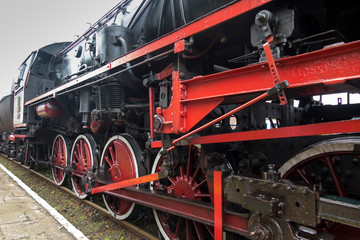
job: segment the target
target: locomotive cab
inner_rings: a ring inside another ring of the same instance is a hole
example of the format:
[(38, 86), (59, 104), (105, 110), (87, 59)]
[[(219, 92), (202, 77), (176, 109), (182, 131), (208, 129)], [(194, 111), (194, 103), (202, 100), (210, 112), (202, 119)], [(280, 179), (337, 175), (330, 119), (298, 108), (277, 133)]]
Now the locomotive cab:
[(19, 68), (19, 74), (14, 90), (14, 112), (13, 119), (14, 127), (26, 127), (26, 118), (25, 116), (27, 112), (24, 109), (24, 102), (25, 102), (50, 90), (54, 88), (58, 84), (53, 76), (54, 73), (50, 70), (50, 65), (52, 58), (66, 46), (69, 44), (65, 42), (63, 43), (57, 43), (46, 46), (36, 51), (33, 51), (24, 61)]

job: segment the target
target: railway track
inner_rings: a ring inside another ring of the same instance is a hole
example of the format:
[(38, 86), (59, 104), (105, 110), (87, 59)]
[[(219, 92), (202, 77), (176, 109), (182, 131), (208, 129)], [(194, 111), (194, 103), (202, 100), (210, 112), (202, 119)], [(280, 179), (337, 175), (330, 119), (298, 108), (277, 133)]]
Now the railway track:
[(17, 161), (11, 160), (6, 156), (2, 154), (0, 154), (3, 158), (7, 160), (13, 164), (15, 164), (20, 167), (25, 171), (27, 171), (41, 179), (43, 181), (60, 190), (74, 198), (78, 201), (95, 210), (110, 219), (117, 224), (118, 224), (130, 232), (134, 234), (142, 239), (149, 240), (154, 240), (158, 239), (151, 234), (145, 231), (132, 223), (126, 221), (115, 219), (107, 210), (95, 203), (86, 199), (79, 199), (74, 192), (66, 187), (62, 186), (58, 186), (53, 180), (47, 177), (40, 173), (28, 168)]

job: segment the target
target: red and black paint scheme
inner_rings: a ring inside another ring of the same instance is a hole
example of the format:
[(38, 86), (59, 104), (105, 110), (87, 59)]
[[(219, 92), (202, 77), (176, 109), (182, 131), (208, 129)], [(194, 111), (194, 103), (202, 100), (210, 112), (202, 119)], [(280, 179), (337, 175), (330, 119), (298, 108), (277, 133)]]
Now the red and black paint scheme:
[[(338, 239), (357, 239), (360, 233), (360, 188), (357, 183), (360, 179), (360, 105), (351, 100), (360, 93), (360, 32), (356, 24), (360, 5), (359, 1), (295, 0), (216, 0), (181, 0), (123, 0), (74, 42), (52, 44), (30, 54), (20, 68), (20, 74), (13, 93), (0, 103), (0, 120), (7, 119), (10, 112), (3, 107), (11, 103), (12, 121), (0, 122), (3, 135), (0, 151), (28, 165), (46, 163), (51, 166), (55, 183), (62, 185), (69, 180), (79, 198), (101, 193), (108, 210), (118, 219), (137, 219), (142, 207), (151, 208), (163, 239)], [(347, 93), (347, 102), (338, 101), (338, 105), (324, 105), (321, 96), (334, 93)]]

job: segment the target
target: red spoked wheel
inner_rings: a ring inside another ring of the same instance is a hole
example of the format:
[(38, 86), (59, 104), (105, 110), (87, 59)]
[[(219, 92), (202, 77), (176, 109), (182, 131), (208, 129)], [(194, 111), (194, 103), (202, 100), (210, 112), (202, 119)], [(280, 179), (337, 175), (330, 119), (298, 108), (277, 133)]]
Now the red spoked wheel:
[[(353, 174), (353, 171), (359, 170), (360, 150), (358, 146), (360, 146), (360, 138), (348, 138), (328, 140), (311, 146), (298, 154), (284, 164), (279, 170), (283, 178), (304, 182), (308, 184), (321, 184), (328, 194), (353, 199), (359, 200), (360, 190), (358, 183), (360, 179), (358, 174)], [(331, 221), (322, 221), (316, 229), (319, 233), (324, 233), (333, 235), (337, 239), (350, 240), (355, 239), (359, 239), (360, 233), (360, 229)]]
[(90, 135), (79, 135), (74, 142), (73, 147), (71, 153), (71, 161), (73, 168), (71, 179), (73, 190), (78, 197), (82, 199), (86, 198), (87, 194), (81, 189), (81, 180), (83, 176), (85, 176), (94, 165), (95, 158), (94, 157), (94, 151), (96, 144), (94, 138)]
[[(142, 176), (145, 174), (145, 170), (140, 163), (141, 155), (141, 149), (134, 138), (126, 134), (114, 136), (108, 140), (104, 148), (101, 159), (100, 166), (104, 167), (104, 170), (110, 181), (117, 182)], [(104, 194), (103, 197), (104, 202), (109, 212), (116, 218), (120, 220), (131, 219), (137, 217), (138, 209), (135, 203), (111, 196)]]
[(68, 141), (65, 137), (60, 134), (55, 137), (52, 148), (52, 157), (53, 161), (56, 165), (52, 165), (52, 172), (53, 178), (56, 184), (60, 186), (66, 183), (67, 175), (64, 169), (61, 169), (68, 166)]
[[(151, 190), (160, 191), (172, 195), (189, 199), (207, 202), (211, 202), (211, 196), (209, 192), (207, 179), (201, 170), (199, 160), (200, 152), (200, 148), (194, 146), (190, 146), (188, 151), (187, 164), (180, 165), (180, 172), (178, 176), (152, 182), (150, 188)], [(214, 239), (214, 232), (213, 227), (180, 217), (162, 212), (153, 209), (155, 219), (162, 236), (167, 240), (180, 239)], [(163, 170), (163, 160), (160, 151), (154, 162), (152, 169), (152, 173), (158, 172)]]

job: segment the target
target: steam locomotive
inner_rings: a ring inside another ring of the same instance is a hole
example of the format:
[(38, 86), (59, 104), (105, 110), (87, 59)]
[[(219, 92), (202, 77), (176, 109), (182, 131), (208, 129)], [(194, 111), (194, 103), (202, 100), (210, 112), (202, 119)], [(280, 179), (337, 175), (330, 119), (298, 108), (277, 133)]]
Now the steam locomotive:
[[(360, 93), (360, 31), (356, 30), (360, 5), (359, 1), (303, 0), (181, 0), (123, 0), (74, 42), (54, 43), (31, 53), (19, 68), (19, 76), (12, 93), (0, 101), (0, 130), (2, 134), (1, 151), (28, 166), (43, 163), (51, 165), (54, 180), (59, 186), (70, 181), (78, 198), (85, 198), (91, 194), (102, 193), (106, 208), (118, 219), (131, 219), (137, 217), (142, 207), (152, 208), (161, 238), (168, 239), (263, 239), (357, 239), (360, 234), (360, 187), (360, 137), (359, 104), (352, 101)], [(346, 92), (346, 102), (339, 99), (337, 105), (325, 105), (322, 101), (323, 95)]]

